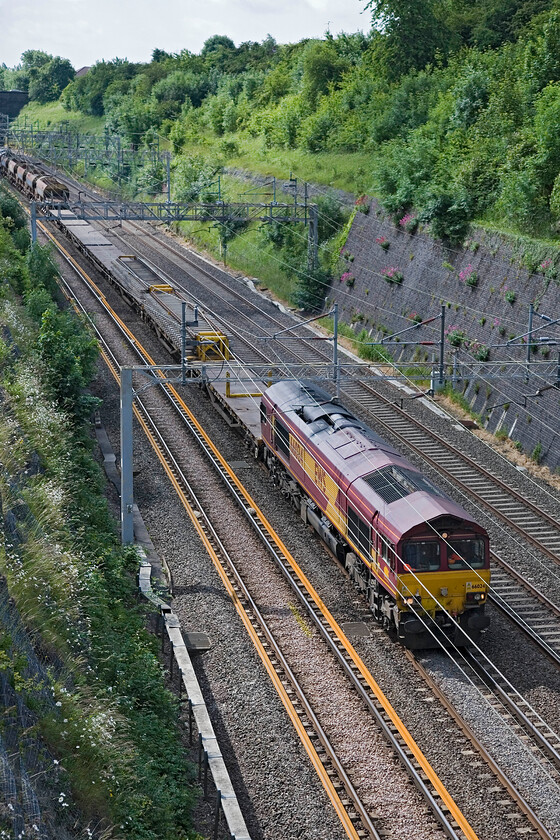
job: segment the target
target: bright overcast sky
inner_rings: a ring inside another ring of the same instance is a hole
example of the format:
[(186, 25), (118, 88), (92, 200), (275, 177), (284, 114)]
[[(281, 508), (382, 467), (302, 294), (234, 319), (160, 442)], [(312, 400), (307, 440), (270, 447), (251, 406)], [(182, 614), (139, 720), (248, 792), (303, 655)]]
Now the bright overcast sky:
[(296, 42), (305, 37), (322, 37), (328, 28), (334, 35), (340, 32), (368, 31), (370, 24), (370, 12), (362, 13), (367, 0), (33, 0), (0, 0), (0, 62), (12, 67), (19, 63), (21, 55), (26, 49), (37, 49), (69, 59), (76, 69), (102, 59), (127, 58), (131, 61), (149, 61), (155, 47), (174, 53), (186, 48), (192, 52), (199, 52), (205, 40), (215, 34), (228, 35), (237, 45), (243, 41), (262, 41), (269, 33), (280, 43)]

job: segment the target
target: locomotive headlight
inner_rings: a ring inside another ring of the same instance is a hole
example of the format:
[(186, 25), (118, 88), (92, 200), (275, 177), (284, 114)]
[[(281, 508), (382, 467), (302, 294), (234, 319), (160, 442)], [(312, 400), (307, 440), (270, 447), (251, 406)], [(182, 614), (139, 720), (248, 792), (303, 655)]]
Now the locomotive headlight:
[(410, 606), (411, 604), (412, 606), (414, 602), (414, 598), (413, 597), (409, 597), (405, 599), (405, 603)]

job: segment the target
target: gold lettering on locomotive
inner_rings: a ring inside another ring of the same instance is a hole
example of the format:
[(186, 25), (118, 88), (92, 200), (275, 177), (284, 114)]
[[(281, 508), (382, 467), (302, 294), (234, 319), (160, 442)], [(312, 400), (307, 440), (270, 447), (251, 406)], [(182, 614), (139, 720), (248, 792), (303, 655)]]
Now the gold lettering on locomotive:
[(290, 453), (299, 464), (304, 467), (305, 465), (305, 449), (301, 443), (290, 434)]
[(316, 462), (314, 464), (314, 482), (320, 491), (325, 495), (327, 495), (327, 477), (324, 469)]

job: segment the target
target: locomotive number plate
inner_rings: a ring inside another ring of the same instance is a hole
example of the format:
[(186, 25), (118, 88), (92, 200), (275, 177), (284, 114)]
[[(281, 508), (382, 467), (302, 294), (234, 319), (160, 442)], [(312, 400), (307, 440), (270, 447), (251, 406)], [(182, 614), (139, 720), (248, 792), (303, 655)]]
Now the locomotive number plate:
[(486, 590), (486, 583), (483, 581), (476, 582), (466, 582), (466, 590), (471, 591), (482, 590)]

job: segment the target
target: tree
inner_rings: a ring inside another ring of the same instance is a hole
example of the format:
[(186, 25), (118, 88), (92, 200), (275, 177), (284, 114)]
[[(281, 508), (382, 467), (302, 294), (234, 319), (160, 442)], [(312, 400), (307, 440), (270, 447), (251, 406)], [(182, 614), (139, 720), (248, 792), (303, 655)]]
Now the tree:
[(156, 63), (162, 63), (168, 59), (172, 58), (172, 55), (161, 49), (155, 48), (152, 53), (152, 61)]
[(370, 0), (364, 8), (372, 11), (372, 23), (385, 37), (385, 63), (390, 76), (396, 79), (414, 69), (420, 70), (433, 61), (438, 53), (446, 54), (450, 46), (451, 34), (446, 23), (445, 8), (443, 3), (432, 0)]
[(58, 100), (64, 88), (75, 78), (75, 71), (70, 61), (57, 56), (42, 64), (38, 69), (34, 67), (29, 71), (29, 97), (43, 104), (49, 101)]
[(39, 69), (49, 63), (53, 58), (53, 56), (41, 50), (31, 50), (31, 49), (24, 52), (21, 57), (23, 68), (27, 70), (34, 69)]
[(303, 82), (302, 93), (310, 108), (315, 109), (320, 96), (328, 93), (329, 88), (341, 80), (344, 72), (349, 66), (349, 62), (344, 58), (339, 56), (332, 41), (312, 41), (306, 47), (303, 56)]

